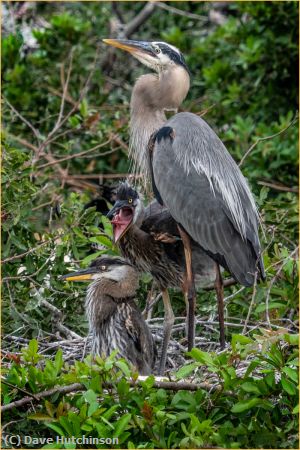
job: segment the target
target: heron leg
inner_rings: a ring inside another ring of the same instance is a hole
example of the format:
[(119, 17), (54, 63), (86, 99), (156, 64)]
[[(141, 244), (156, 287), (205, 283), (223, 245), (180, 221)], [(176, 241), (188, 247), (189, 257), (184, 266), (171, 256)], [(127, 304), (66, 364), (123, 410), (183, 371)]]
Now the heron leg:
[(161, 291), (164, 305), (164, 323), (163, 338), (161, 356), (159, 367), (159, 376), (164, 374), (167, 357), (167, 351), (174, 322), (175, 317), (173, 311), (170, 300), (169, 294), (167, 289), (164, 289)]
[(218, 313), (219, 323), (220, 335), (219, 340), (220, 338), (220, 343), (221, 349), (225, 349), (225, 335), (224, 314), (224, 289), (222, 276), (220, 271), (220, 267), (218, 263), (215, 263), (216, 270), (216, 274), (215, 287), (217, 296), (218, 306)]
[(195, 338), (195, 317), (196, 297), (196, 293), (192, 268), (192, 258), (191, 243), (189, 235), (178, 225), (179, 232), (184, 246), (185, 259), (186, 265), (186, 281), (184, 284), (186, 290), (185, 294), (187, 298), (188, 304), (188, 348), (189, 352), (194, 346)]

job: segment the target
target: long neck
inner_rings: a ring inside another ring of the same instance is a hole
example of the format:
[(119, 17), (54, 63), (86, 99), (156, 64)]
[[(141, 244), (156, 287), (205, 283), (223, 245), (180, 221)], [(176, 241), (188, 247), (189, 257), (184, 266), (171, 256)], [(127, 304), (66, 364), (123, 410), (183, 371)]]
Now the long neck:
[(144, 75), (139, 78), (134, 86), (131, 99), (130, 142), (130, 156), (133, 161), (133, 172), (142, 174), (144, 187), (150, 179), (147, 154), (147, 146), (152, 133), (161, 128), (166, 121), (165, 110), (177, 110), (187, 94), (190, 84), (189, 76), (185, 69), (173, 65), (169, 70), (161, 72), (159, 75), (151, 74)]

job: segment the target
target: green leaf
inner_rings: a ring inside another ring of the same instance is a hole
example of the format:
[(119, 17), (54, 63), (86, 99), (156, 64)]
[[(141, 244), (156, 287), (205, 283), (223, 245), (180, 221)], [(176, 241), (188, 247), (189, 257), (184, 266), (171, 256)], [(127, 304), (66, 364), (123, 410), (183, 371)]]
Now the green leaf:
[(293, 381), (298, 384), (299, 380), (298, 370), (297, 369), (293, 369), (289, 367), (285, 366), (283, 369), (283, 371), (288, 377), (289, 378)]
[(114, 437), (119, 437), (122, 433), (127, 427), (131, 418), (131, 414), (129, 413), (125, 414), (117, 421), (117, 422), (115, 426), (114, 433)]
[(195, 397), (191, 392), (185, 391), (180, 391), (175, 394), (175, 395), (172, 400), (171, 405), (178, 409), (184, 410), (189, 412), (193, 412), (196, 410), (197, 404)]
[(261, 399), (255, 397), (253, 398), (248, 400), (244, 400), (237, 403), (231, 408), (231, 411), (234, 413), (240, 413), (248, 410), (261, 403)]
[(81, 261), (83, 266), (88, 266), (91, 262), (92, 261), (98, 257), (99, 256), (103, 254), (103, 251), (98, 251), (96, 252), (91, 254), (87, 256)]
[(185, 378), (191, 374), (198, 366), (198, 363), (190, 363), (192, 364), (188, 364), (180, 368), (175, 374), (177, 379), (180, 379)]
[(298, 346), (299, 344), (299, 334), (285, 334), (284, 337), (287, 342), (292, 345)]
[(54, 431), (59, 435), (61, 436), (65, 436), (65, 432), (59, 425), (55, 424), (51, 423), (53, 424), (47, 424), (47, 427), (52, 429)]
[(215, 364), (212, 358), (211, 354), (208, 353), (200, 350), (201, 349), (196, 348), (193, 348), (190, 352), (187, 353), (187, 355), (192, 357), (192, 358), (201, 363), (210, 367), (215, 367)]
[(244, 382), (240, 387), (246, 392), (250, 393), (254, 393), (258, 395), (262, 394), (261, 393), (258, 387), (254, 382)]
[(145, 380), (140, 382), (140, 384), (144, 387), (148, 389), (151, 389), (153, 386), (155, 382), (155, 378), (154, 375), (149, 375), (151, 376), (148, 376)]
[(87, 402), (91, 404), (96, 402), (97, 400), (97, 394), (92, 390), (90, 389), (86, 391), (83, 395), (83, 396)]
[(284, 390), (290, 395), (297, 395), (297, 388), (295, 384), (291, 381), (287, 379), (283, 374), (281, 377), (281, 384)]
[(27, 417), (32, 420), (43, 421), (52, 421), (53, 419), (54, 418), (46, 414), (42, 413), (35, 413), (28, 416)]
[(248, 344), (253, 343), (253, 340), (250, 338), (246, 336), (238, 334), (233, 334), (232, 337), (231, 344), (234, 351), (238, 350), (237, 349), (237, 344), (247, 345)]

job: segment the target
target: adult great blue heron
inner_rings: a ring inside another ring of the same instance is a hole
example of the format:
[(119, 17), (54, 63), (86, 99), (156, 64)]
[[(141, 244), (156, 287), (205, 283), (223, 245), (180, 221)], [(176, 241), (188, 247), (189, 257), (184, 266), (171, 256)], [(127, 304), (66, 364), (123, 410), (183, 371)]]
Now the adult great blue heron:
[[(159, 374), (163, 375), (166, 363), (167, 349), (174, 321), (174, 315), (167, 288), (182, 288), (184, 283), (185, 267), (184, 247), (181, 241), (176, 223), (167, 209), (160, 206), (156, 200), (150, 203), (145, 209), (137, 192), (126, 182), (121, 184), (116, 192), (116, 201), (108, 216), (112, 220), (113, 226), (114, 240), (118, 245), (123, 256), (141, 271), (150, 273), (153, 277), (162, 293), (165, 314), (164, 321), (164, 331), (161, 357), (159, 367)], [(199, 287), (205, 287), (215, 280), (214, 262), (201, 248), (198, 244), (192, 241), (192, 260), (196, 281)]]
[(106, 39), (106, 43), (129, 52), (141, 62), (156, 72), (141, 76), (135, 83), (131, 98), (131, 155), (135, 162), (135, 168), (145, 176), (145, 182), (152, 180), (153, 190), (158, 200), (166, 206), (178, 224), (185, 248), (188, 280), (189, 316), (192, 321), (195, 307), (195, 297), (191, 261), (190, 237), (195, 241), (216, 261), (217, 285), (217, 292), (220, 308), (223, 302), (222, 285), (219, 264), (228, 270), (238, 282), (246, 286), (253, 285), (255, 278), (265, 278), (258, 233), (258, 215), (255, 203), (248, 185), (239, 168), (219, 138), (204, 120), (194, 114), (185, 112), (176, 114), (167, 121), (165, 114), (165, 110), (177, 110), (187, 95), (190, 85), (189, 71), (183, 56), (178, 49), (164, 42), (152, 42)]
[(112, 351), (118, 350), (120, 356), (126, 359), (135, 366), (140, 374), (145, 375), (152, 373), (155, 361), (156, 351), (151, 333), (141, 314), (134, 300), (138, 286), (138, 273), (132, 265), (120, 258), (103, 256), (93, 261), (87, 269), (65, 275), (63, 278), (68, 281), (92, 281), (88, 286), (85, 305), (92, 339), (92, 354), (109, 356)]

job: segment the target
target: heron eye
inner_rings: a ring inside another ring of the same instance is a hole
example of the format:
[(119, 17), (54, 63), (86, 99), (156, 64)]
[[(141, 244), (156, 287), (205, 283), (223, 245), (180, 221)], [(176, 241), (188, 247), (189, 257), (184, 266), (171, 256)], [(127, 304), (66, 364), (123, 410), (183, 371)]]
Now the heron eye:
[(102, 272), (103, 270), (104, 272), (107, 268), (107, 266), (103, 265), (101, 267)]
[(159, 47), (153, 46), (153, 48), (156, 54), (157, 52), (157, 54), (161, 53), (161, 49)]
[(130, 199), (129, 197), (128, 202), (130, 205), (133, 201), (133, 199), (131, 198)]

